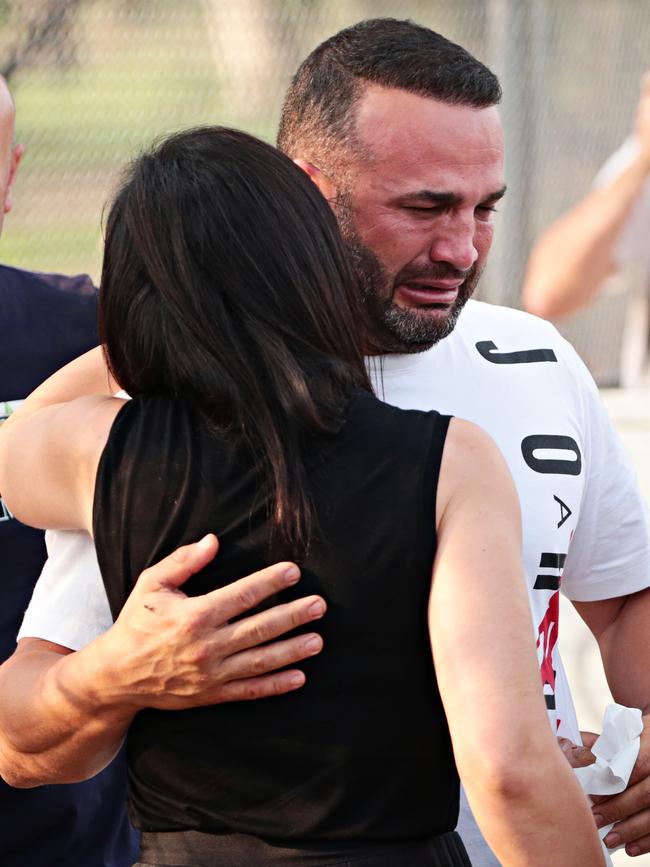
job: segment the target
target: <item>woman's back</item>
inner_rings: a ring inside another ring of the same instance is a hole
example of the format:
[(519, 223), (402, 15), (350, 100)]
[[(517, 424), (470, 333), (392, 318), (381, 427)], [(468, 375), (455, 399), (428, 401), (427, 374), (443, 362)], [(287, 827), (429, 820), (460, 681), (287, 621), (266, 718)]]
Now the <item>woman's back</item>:
[[(323, 624), (324, 652), (306, 665), (307, 685), (300, 692), (254, 704), (243, 703), (177, 712), (145, 711), (136, 718), (129, 735), (133, 811), (139, 825), (148, 830), (196, 829), (212, 832), (238, 831), (276, 840), (415, 840), (454, 829), (457, 815), (457, 777), (432, 663), (427, 623), (427, 606), (435, 544), (435, 493), (448, 418), (436, 415), (396, 410), (357, 390), (350, 401), (342, 429), (333, 436), (313, 438), (306, 446), (310, 488), (317, 525), (303, 570), (300, 592), (320, 593), (327, 599), (329, 612)], [(98, 474), (94, 519), (97, 548), (114, 614), (118, 613), (131, 588), (132, 576), (181, 543), (213, 529), (219, 534), (222, 550), (215, 565), (189, 581), (186, 590), (197, 595), (267, 564), (269, 555), (268, 507), (248, 450), (234, 437), (209, 435), (200, 417), (183, 401), (160, 397), (133, 401), (124, 407), (114, 425)]]

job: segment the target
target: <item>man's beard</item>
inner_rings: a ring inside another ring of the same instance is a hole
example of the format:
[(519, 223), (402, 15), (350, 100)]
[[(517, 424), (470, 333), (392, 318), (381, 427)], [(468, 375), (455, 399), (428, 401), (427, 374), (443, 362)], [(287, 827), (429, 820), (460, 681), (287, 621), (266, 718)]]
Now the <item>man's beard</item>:
[[(450, 334), (453, 330), (461, 310), (473, 293), (481, 274), (481, 269), (475, 265), (466, 271), (460, 271), (446, 262), (432, 263), (425, 267), (407, 266), (391, 280), (381, 262), (371, 249), (362, 244), (353, 221), (351, 208), (344, 196), (337, 201), (337, 217), (356, 277), (362, 292), (372, 332), (370, 336), (371, 349), (375, 352), (414, 353), (424, 351)], [(451, 305), (435, 304), (405, 308), (396, 304), (392, 298), (398, 285), (436, 280), (462, 279), (456, 298)], [(444, 317), (426, 315), (427, 308), (449, 311)]]

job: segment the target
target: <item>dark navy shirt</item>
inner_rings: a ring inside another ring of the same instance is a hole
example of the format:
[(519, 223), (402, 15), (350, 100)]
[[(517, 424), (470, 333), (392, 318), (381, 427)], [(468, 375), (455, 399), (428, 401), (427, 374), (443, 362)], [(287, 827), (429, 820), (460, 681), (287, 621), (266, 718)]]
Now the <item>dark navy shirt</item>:
[[(62, 786), (45, 786), (27, 790), (13, 789), (0, 780), (0, 866), (5, 867), (130, 867), (137, 857), (136, 838), (126, 816), (126, 777), (121, 756), (106, 769), (89, 782)], [(96, 291), (89, 278), (41, 274), (0, 266), (0, 419), (9, 415), (16, 404), (55, 370), (97, 344), (96, 315)], [(0, 662), (10, 656), (15, 647), (15, 637), (45, 559), (43, 534), (16, 521), (0, 501)]]

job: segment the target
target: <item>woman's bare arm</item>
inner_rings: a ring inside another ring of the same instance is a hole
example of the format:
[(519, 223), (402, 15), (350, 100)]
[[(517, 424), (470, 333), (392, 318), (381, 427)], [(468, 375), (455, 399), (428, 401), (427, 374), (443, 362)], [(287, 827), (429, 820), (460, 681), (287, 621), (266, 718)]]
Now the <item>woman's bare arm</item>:
[(557, 744), (548, 721), (533, 640), (533, 631), (522, 565), (519, 501), (507, 468), (493, 441), (475, 425), (453, 419), (445, 447), (437, 497), (438, 549), (434, 566), (429, 615), (432, 647), (440, 691), (447, 715), (458, 768), (475, 816), (491, 847), (504, 867), (579, 867), (605, 863), (587, 801)]
[(0, 490), (4, 501), (16, 518), (29, 525), (46, 529), (82, 529), (92, 533), (92, 508), (95, 478), (99, 461), (113, 422), (124, 401), (118, 398), (91, 395), (64, 403), (21, 408), (0, 428)]
[(74, 528), (91, 530), (93, 489), (97, 466), (112, 423), (123, 402), (111, 396), (119, 388), (108, 371), (101, 347), (97, 347), (69, 363), (51, 376), (29, 396), (0, 428), (0, 489), (4, 500), (14, 515), (24, 523), (44, 528)]

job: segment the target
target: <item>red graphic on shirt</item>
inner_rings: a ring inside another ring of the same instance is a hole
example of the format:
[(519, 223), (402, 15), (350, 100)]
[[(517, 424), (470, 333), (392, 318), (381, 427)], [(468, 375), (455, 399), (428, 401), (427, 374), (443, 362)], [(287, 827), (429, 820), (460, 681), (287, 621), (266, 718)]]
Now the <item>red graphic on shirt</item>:
[(539, 625), (538, 630), (537, 648), (542, 650), (542, 656), (540, 666), (543, 686), (549, 685), (554, 695), (555, 691), (555, 672), (552, 658), (554, 649), (557, 643), (559, 630), (559, 591), (556, 591), (550, 598), (548, 607), (543, 619)]

